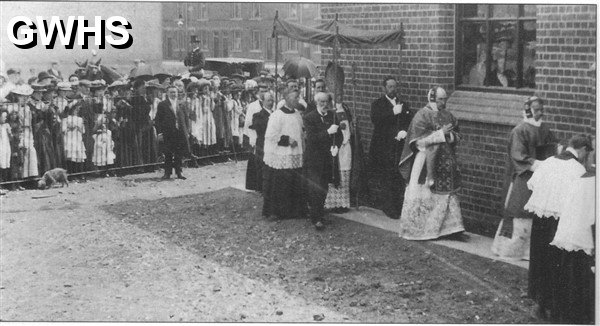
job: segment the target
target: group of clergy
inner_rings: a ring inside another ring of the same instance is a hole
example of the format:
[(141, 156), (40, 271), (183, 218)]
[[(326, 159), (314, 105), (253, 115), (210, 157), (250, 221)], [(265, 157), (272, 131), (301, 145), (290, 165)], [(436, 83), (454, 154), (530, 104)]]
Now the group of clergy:
[(298, 82), (292, 78), (281, 91), (282, 98), (279, 103), (275, 103), (275, 94), (259, 84), (258, 100), (248, 105), (244, 133), (252, 150), (253, 155), (249, 158), (246, 179), (246, 188), (261, 192), (264, 199), (262, 214), (268, 220), (309, 217), (316, 230), (322, 230), (325, 226), (325, 209), (332, 209), (339, 212), (346, 211), (350, 206), (350, 174), (352, 155), (352, 136), (354, 128), (351, 124), (351, 116), (348, 108), (339, 101), (335, 104), (332, 93), (326, 92), (325, 80), (316, 79), (314, 97), (307, 102), (301, 97)]

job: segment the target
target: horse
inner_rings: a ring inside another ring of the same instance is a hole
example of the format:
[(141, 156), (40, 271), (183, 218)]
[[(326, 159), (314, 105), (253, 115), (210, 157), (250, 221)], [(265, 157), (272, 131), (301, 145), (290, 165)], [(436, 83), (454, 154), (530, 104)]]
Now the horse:
[(117, 80), (121, 79), (123, 76), (114, 69), (107, 66), (101, 64), (101, 59), (98, 59), (95, 63), (90, 63), (88, 59), (84, 62), (80, 62), (76, 61), (75, 62), (78, 67), (74, 74), (80, 79), (86, 79), (91, 81), (95, 80), (104, 79), (107, 84), (110, 84)]

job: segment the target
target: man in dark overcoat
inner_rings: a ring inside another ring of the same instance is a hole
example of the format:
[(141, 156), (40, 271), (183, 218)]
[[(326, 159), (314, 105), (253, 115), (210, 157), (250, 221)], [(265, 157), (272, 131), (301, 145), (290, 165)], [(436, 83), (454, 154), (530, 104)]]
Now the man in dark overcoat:
[(403, 134), (407, 131), (414, 114), (410, 109), (408, 104), (401, 99), (398, 94), (398, 83), (394, 77), (386, 77), (383, 82), (385, 94), (373, 102), (371, 106), (371, 118), (374, 128), (370, 148), (370, 170), (372, 174), (372, 179), (379, 184), (382, 192), (382, 199), (381, 208), (386, 215), (393, 219), (398, 219), (402, 210), (405, 182), (399, 172), (398, 165), (404, 144)]
[(158, 138), (164, 142), (163, 150), (165, 157), (164, 169), (165, 169), (163, 179), (169, 179), (173, 169), (174, 169), (178, 179), (186, 179), (182, 174), (182, 158), (188, 154), (189, 149), (187, 137), (189, 128), (185, 111), (178, 101), (178, 89), (172, 85), (167, 91), (167, 99), (159, 103), (155, 120), (155, 124)]
[(304, 126), (306, 134), (306, 146), (304, 154), (304, 170), (307, 186), (309, 209), (309, 216), (313, 224), (317, 230), (323, 229), (324, 206), (330, 181), (334, 184), (336, 179), (339, 186), (339, 168), (334, 172), (334, 159), (337, 160), (338, 151), (342, 143), (343, 137), (339, 125), (334, 123), (335, 112), (327, 107), (329, 102), (329, 95), (320, 91), (315, 96), (316, 109), (305, 114), (303, 118)]

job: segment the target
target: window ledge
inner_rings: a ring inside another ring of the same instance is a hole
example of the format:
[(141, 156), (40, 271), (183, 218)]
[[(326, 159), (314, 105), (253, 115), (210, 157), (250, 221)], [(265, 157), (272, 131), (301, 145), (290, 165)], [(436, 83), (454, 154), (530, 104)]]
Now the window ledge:
[(455, 117), (461, 120), (508, 125), (513, 126), (523, 119), (522, 112), (524, 104), (528, 97), (527, 95), (466, 91), (454, 91), (451, 95), (447, 103), (447, 109), (452, 112)]

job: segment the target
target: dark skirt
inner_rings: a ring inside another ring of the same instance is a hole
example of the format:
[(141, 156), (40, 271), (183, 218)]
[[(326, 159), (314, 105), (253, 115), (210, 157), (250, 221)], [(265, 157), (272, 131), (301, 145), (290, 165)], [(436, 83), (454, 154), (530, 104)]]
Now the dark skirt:
[(274, 215), (280, 218), (306, 218), (307, 208), (305, 196), (303, 189), (303, 181), (302, 168), (294, 169), (274, 169), (264, 164), (263, 171), (263, 195), (264, 201), (262, 215), (266, 217)]
[(532, 173), (528, 171), (515, 177), (509, 189), (509, 193), (507, 193), (508, 198), (506, 204), (504, 215), (505, 217), (518, 218), (531, 218), (532, 215), (523, 209), (526, 204), (531, 196), (532, 191), (528, 189), (527, 184), (528, 181), (531, 177)]
[(246, 172), (246, 181), (245, 188), (249, 190), (253, 190), (258, 191), (259, 189), (259, 180), (257, 180), (257, 176), (256, 157), (252, 152), (248, 156), (248, 162)]
[(544, 309), (551, 309), (555, 304), (557, 297), (556, 289), (558, 264), (560, 251), (554, 246), (550, 245), (556, 232), (558, 221), (554, 217), (542, 218), (536, 217), (533, 218), (532, 224), (530, 248), (529, 279), (528, 292), (529, 297), (535, 301)]
[(553, 323), (568, 324), (594, 324), (595, 310), (594, 300), (595, 294), (595, 274), (590, 270), (594, 263), (593, 258), (582, 251), (570, 252), (565, 250), (557, 249), (558, 253), (559, 263), (557, 271), (557, 297), (552, 308), (551, 318)]

